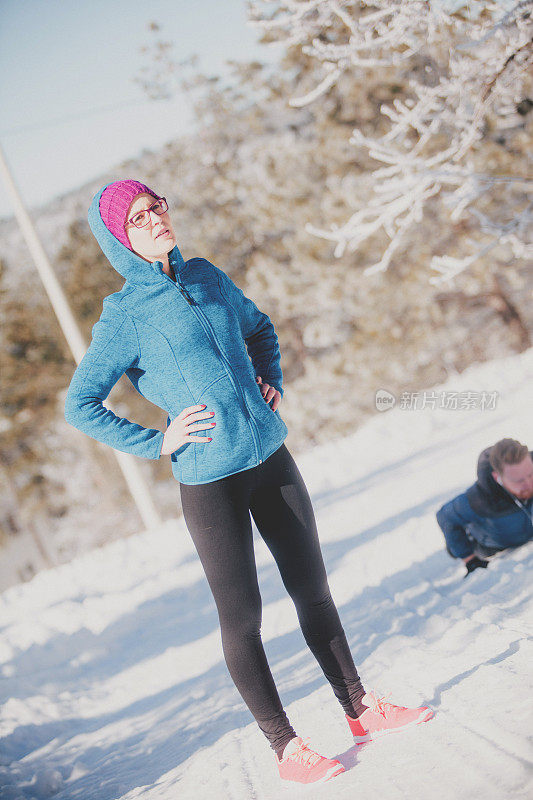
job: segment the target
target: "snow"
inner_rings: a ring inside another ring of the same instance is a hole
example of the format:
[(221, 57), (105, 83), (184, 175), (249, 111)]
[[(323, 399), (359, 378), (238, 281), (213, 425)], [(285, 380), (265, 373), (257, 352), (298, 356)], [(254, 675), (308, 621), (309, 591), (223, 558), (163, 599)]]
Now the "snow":
[(57, 800), (175, 800), (222, 797), (234, 800), (371, 796), (383, 798), (525, 798), (533, 793), (531, 730), (532, 601), (530, 592), (533, 543), (512, 551), (463, 580), (464, 565), (447, 556), (434, 513), (443, 502), (473, 482), (478, 452), (506, 435), (531, 444), (532, 351), (471, 368), (434, 391), (498, 391), (497, 407), (483, 410), (393, 409), (377, 414), (357, 432), (295, 457), (313, 500), (333, 593), (364, 684), (403, 704), (430, 704), (437, 713), (431, 721), (358, 748), (353, 746), (340, 708), (304, 642), (295, 613), (266, 547), (255, 531), (258, 568), (264, 604), (263, 640), (276, 681), (294, 727), (318, 751), (341, 759), (348, 771), (325, 785), (304, 787), (280, 782), (270, 748), (237, 693), (223, 661), (215, 606), (182, 519), (168, 520), (161, 528), (116, 541), (5, 591), (0, 597), (0, 661), (3, 704), (0, 715), (0, 797), (6, 800), (53, 798)]

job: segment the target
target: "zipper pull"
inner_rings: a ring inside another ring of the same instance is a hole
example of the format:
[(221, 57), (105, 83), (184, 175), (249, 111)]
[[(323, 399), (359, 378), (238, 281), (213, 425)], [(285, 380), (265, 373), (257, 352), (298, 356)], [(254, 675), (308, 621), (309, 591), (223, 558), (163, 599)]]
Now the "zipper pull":
[(180, 279), (176, 278), (176, 284), (180, 292), (186, 299), (190, 306), (191, 305), (195, 305), (195, 301), (194, 300), (187, 291), (179, 280)]

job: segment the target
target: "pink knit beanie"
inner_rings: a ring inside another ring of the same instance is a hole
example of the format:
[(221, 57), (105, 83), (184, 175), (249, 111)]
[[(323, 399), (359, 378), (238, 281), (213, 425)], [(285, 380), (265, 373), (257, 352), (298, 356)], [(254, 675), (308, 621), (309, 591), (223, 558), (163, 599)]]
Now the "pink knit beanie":
[(147, 193), (158, 199), (159, 195), (145, 185), (135, 180), (127, 179), (112, 183), (105, 188), (100, 198), (99, 207), (101, 217), (108, 230), (123, 244), (132, 251), (125, 229), (126, 214), (133, 199), (140, 193)]

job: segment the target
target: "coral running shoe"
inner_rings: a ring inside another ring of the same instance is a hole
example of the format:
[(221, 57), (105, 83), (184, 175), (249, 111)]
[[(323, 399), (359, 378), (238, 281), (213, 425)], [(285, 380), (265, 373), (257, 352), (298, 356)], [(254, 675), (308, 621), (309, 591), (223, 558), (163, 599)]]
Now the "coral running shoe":
[(374, 692), (368, 692), (363, 696), (362, 701), (368, 708), (358, 717), (354, 719), (346, 715), (349, 726), (356, 744), (362, 744), (389, 733), (429, 720), (433, 715), (433, 711), (429, 707), (410, 708), (394, 705), (385, 701), (386, 697), (378, 697)]
[(286, 746), (281, 760), (276, 756), (280, 777), (285, 780), (303, 783), (324, 782), (345, 771), (344, 767), (339, 761), (328, 759), (311, 750), (307, 745), (307, 738), (305, 742), (301, 737), (295, 737)]

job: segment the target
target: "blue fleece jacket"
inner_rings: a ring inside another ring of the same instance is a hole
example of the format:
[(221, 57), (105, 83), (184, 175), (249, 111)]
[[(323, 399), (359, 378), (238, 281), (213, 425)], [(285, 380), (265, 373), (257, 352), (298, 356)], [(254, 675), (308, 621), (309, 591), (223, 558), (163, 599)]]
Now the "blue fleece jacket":
[(65, 418), (70, 424), (90, 436), (118, 450), (151, 459), (160, 459), (164, 431), (147, 428), (114, 414), (103, 403), (124, 372), (138, 392), (167, 413), (167, 425), (186, 407), (206, 403), (206, 411), (213, 411), (216, 427), (193, 434), (213, 438), (210, 443), (188, 442), (170, 455), (174, 478), (185, 484), (207, 483), (260, 464), (281, 446), (288, 433), (286, 424), (264, 399), (256, 380), (257, 376), (283, 393), (279, 343), (272, 323), (223, 271), (204, 258), (194, 258), (184, 261), (176, 245), (168, 255), (176, 278), (175, 282), (163, 272), (161, 262), (150, 263), (133, 253), (109, 232), (99, 214), (99, 200), (105, 185), (93, 199), (88, 216), (90, 226), (102, 250), (112, 265), (125, 279), (122, 289), (104, 298), (102, 312), (92, 331), (92, 340), (69, 385), (65, 403)]

